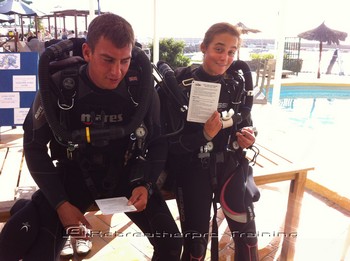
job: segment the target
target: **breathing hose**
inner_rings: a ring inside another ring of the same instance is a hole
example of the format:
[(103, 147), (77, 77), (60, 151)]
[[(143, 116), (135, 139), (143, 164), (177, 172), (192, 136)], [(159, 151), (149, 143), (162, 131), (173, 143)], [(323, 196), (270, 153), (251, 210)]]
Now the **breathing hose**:
[(245, 97), (243, 102), (244, 103), (240, 105), (241, 117), (242, 115), (242, 120), (244, 120), (250, 115), (251, 109), (253, 105), (253, 84), (251, 70), (248, 64), (245, 62), (241, 60), (237, 60), (233, 62), (228, 70), (231, 71), (239, 71), (241, 70), (243, 74), (242, 80), (244, 85), (243, 86), (243, 92), (240, 93), (246, 92)]

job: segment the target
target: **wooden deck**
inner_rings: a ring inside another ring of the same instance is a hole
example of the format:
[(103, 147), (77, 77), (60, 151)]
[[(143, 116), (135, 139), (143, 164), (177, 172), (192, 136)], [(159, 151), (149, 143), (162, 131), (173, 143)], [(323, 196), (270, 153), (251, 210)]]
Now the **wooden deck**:
[[(260, 145), (261, 154), (259, 157), (258, 164), (254, 167), (255, 179), (262, 193), (262, 197), (256, 205), (258, 232), (269, 233), (269, 237), (259, 235), (259, 252), (260, 260), (276, 260), (278, 256), (280, 260), (293, 260), (296, 251), (295, 246), (299, 243), (294, 235), (298, 230), (305, 182), (307, 177), (307, 173), (313, 167), (298, 167), (287, 160)], [(139, 230), (124, 214), (104, 215), (96, 211), (86, 213), (87, 218), (96, 231), (106, 232), (104, 237), (93, 237), (93, 250), (85, 257), (74, 256), (72, 260), (151, 260), (152, 250), (146, 238), (139, 236)], [(22, 132), (20, 126), (16, 129), (1, 131), (0, 142), (0, 162), (1, 166), (0, 181), (0, 201), (13, 202), (16, 197), (28, 197), (37, 186), (31, 178), (22, 155)], [(227, 225), (220, 210), (218, 217), (220, 239), (219, 243), (220, 253), (220, 260), (233, 260), (234, 245), (227, 229)], [(180, 226), (175, 200), (167, 201), (175, 219)], [(270, 197), (266, 196), (272, 192), (279, 195)], [(210, 251), (208, 247), (207, 260), (210, 260)], [(271, 212), (271, 205), (277, 207)], [(275, 232), (284, 234), (277, 236)]]

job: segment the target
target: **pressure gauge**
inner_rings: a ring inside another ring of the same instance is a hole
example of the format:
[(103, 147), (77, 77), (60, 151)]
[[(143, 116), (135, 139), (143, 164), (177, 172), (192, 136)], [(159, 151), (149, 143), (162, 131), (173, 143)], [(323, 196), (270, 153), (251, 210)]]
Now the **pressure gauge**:
[(213, 150), (214, 146), (213, 142), (212, 141), (208, 141), (210, 142), (207, 142), (206, 146), (208, 151), (211, 152)]
[(137, 138), (144, 138), (146, 136), (147, 132), (146, 128), (144, 127), (146, 126), (141, 125), (135, 130), (135, 134)]
[(232, 144), (233, 149), (238, 150), (240, 147), (237, 141), (233, 141)]

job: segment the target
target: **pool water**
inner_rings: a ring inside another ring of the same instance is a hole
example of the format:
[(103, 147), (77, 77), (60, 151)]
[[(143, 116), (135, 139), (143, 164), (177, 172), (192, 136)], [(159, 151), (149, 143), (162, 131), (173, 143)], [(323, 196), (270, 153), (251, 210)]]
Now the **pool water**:
[(336, 127), (337, 124), (342, 124), (347, 122), (350, 111), (350, 99), (324, 98), (295, 98), (293, 99), (284, 99), (280, 100), (280, 107), (286, 112), (289, 119), (294, 124), (299, 127), (307, 127), (313, 129), (324, 126), (332, 126)]
[[(291, 122), (300, 127), (316, 128), (321, 126), (332, 125), (347, 123), (350, 115), (350, 87), (340, 87), (318, 86), (313, 87), (307, 86), (282, 86), (280, 96), (280, 103), (279, 101), (280, 108), (284, 111)], [(273, 88), (269, 93), (268, 101), (271, 102), (273, 92)]]
[[(338, 87), (330, 86), (282, 86), (281, 89), (280, 99), (289, 98), (318, 98), (339, 99), (350, 99), (350, 86), (336, 86)], [(269, 99), (273, 98), (272, 97), (273, 89), (272, 87), (270, 92), (269, 90)]]

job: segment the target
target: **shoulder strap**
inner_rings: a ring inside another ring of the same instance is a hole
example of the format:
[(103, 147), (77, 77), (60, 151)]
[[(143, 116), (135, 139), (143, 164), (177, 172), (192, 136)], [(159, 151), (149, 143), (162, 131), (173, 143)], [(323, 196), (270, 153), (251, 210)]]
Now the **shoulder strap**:
[(57, 72), (58, 76), (57, 81), (57, 85), (51, 85), (53, 86), (57, 86), (58, 90), (56, 90), (57, 94), (57, 104), (60, 110), (60, 114), (59, 119), (61, 126), (68, 130), (70, 127), (70, 118), (68, 114), (69, 110), (73, 108), (74, 104), (74, 100), (76, 96), (78, 90), (79, 82), (79, 70), (82, 64), (86, 62), (80, 57), (70, 57), (65, 59), (58, 61), (53, 62), (50, 66), (50, 71), (53, 72), (57, 71), (62, 67), (64, 68)]
[(80, 65), (74, 65), (74, 66), (67, 68), (63, 69), (60, 74), (59, 84), (59, 88), (61, 93), (61, 97), (59, 97), (58, 106), (63, 110), (67, 110), (71, 109), (74, 105), (74, 98), (76, 95), (78, 89), (79, 83), (79, 71)]
[(126, 73), (125, 80), (130, 97), (130, 98), (137, 108), (141, 98), (143, 97), (140, 97), (141, 90), (140, 92), (141, 76), (142, 74), (140, 66), (139, 66), (133, 61), (132, 61), (129, 68), (128, 72)]

